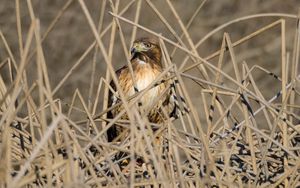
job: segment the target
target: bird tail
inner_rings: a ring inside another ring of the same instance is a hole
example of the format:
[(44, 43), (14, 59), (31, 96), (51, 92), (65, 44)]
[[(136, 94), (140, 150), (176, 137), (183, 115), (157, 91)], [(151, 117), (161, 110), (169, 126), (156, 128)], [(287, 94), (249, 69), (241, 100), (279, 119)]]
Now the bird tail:
[(178, 79), (175, 78), (172, 82), (170, 88), (171, 90), (170, 103), (175, 106), (174, 107), (170, 114), (170, 117), (174, 117), (176, 119), (178, 118), (180, 114), (183, 115), (190, 112), (190, 110), (187, 105), (186, 102), (185, 98), (183, 96), (182, 92), (181, 92)]

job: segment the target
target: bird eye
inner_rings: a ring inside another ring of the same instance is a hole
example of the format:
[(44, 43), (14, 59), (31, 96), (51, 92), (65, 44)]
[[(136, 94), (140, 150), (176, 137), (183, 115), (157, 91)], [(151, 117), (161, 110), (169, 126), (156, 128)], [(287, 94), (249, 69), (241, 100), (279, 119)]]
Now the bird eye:
[(152, 46), (152, 44), (150, 43), (145, 43), (145, 45), (147, 48), (151, 48)]

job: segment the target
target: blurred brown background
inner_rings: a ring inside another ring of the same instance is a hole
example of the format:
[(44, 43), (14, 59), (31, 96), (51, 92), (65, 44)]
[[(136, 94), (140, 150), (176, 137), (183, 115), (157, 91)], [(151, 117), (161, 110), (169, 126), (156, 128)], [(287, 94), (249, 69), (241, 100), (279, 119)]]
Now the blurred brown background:
[[(94, 40), (94, 37), (78, 2), (74, 0), (44, 41), (43, 47), (52, 87), (54, 88)], [(280, 0), (267, 1), (257, 0), (246, 1), (242, 0), (208, 0), (204, 5), (192, 23), (188, 31), (194, 43), (196, 43), (207, 34), (215, 28), (231, 20), (248, 15), (260, 13), (279, 13), (296, 14), (300, 4), (297, 0), (284, 1)], [(275, 73), (280, 75), (280, 28), (276, 27), (270, 31), (257, 37), (250, 41), (243, 44), (235, 49), (239, 63), (245, 60), (250, 67), (256, 64), (266, 68)], [(228, 31), (233, 42), (248, 34), (252, 33), (258, 29), (279, 19), (279, 17), (265, 17), (247, 20), (233, 24), (218, 32), (212, 36), (198, 48), (199, 54), (204, 57), (219, 49), (221, 44), (223, 33)], [(87, 101), (92, 65), (93, 53), (90, 53), (54, 97), (60, 98), (68, 103), (77, 87)], [(20, 60), (16, 22), (15, 0), (0, 0), (0, 28), (7, 40), (18, 64)], [(32, 0), (35, 14), (40, 20), (41, 28), (43, 33), (67, 1), (63, 0)], [(176, 42), (174, 37), (146, 2), (142, 0), (142, 5), (139, 24), (151, 29)], [(198, 0), (178, 1), (172, 1), (184, 24), (187, 24), (192, 15), (202, 2)], [(170, 9), (163, 0), (151, 1), (174, 29), (179, 36), (182, 32)], [(280, 87), (280, 83), (270, 79), (265, 79), (265, 74), (257, 73), (256, 80), (261, 79), (260, 87), (271, 87), (265, 93), (267, 99), (273, 96)], [(116, 35), (113, 63), (114, 67), (118, 68), (126, 63), (124, 51), (121, 45), (120, 37)], [(26, 2), (20, 0), (23, 39), (25, 40), (30, 24), (30, 18)], [(98, 0), (86, 0), (85, 2), (95, 22), (98, 22), (102, 1)], [(287, 19), (287, 50), (291, 52), (296, 25), (296, 19)], [(96, 69), (97, 73), (95, 87), (100, 77), (105, 77), (106, 66), (100, 53), (98, 53)], [(191, 82), (188, 89), (195, 105), (201, 104), (199, 92)], [(132, 26), (121, 21), (122, 30), (129, 49)], [(104, 17), (103, 29), (112, 21), (110, 2), (107, 1)], [(134, 20), (136, 6), (135, 1), (123, 16), (130, 20)], [(172, 61), (179, 66), (186, 55), (178, 50)], [(32, 66), (27, 69), (32, 82), (36, 77), (35, 64), (31, 62)], [(0, 60), (3, 61), (7, 54), (1, 41), (0, 46)], [(108, 49), (110, 37), (110, 31), (101, 38)], [(119, 10), (123, 9), (130, 1), (121, 0)], [(232, 70), (232, 65), (227, 62), (228, 66), (224, 67), (224, 71), (228, 73)], [(145, 32), (138, 29), (137, 36), (145, 36)], [(174, 48), (167, 45), (169, 52)], [(211, 60), (214, 64), (217, 59)], [(186, 39), (182, 40), (187, 44)], [(1, 74), (6, 75), (3, 71)]]

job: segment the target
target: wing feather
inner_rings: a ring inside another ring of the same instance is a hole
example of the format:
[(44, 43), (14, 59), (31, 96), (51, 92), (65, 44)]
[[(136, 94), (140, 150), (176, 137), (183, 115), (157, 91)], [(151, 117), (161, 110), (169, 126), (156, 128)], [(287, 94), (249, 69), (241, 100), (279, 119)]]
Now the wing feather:
[[(112, 142), (119, 134), (118, 130), (116, 125), (112, 125), (107, 131), (107, 138), (108, 142)], [(117, 103), (117, 98), (111, 90), (109, 90), (108, 104), (108, 108), (112, 106)], [(120, 75), (123, 70), (127, 68), (127, 65), (126, 65), (116, 71), (117, 80), (118, 78), (119, 80)], [(110, 110), (107, 114), (107, 118), (112, 119), (114, 118), (114, 114)], [(110, 83), (110, 85), (115, 92), (116, 92), (116, 86), (113, 80)]]

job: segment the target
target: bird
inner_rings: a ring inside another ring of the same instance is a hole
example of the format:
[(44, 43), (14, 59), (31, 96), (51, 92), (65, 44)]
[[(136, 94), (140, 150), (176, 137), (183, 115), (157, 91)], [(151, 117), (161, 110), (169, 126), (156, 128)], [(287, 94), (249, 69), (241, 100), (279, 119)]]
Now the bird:
[[(117, 70), (116, 75), (123, 93), (127, 99), (146, 88), (162, 73), (163, 69), (161, 60), (162, 58), (162, 51), (159, 43), (157, 39), (152, 37), (143, 37), (137, 39), (134, 41), (130, 50), (130, 62), (132, 67), (134, 80), (132, 77), (128, 64)], [(171, 91), (164, 92), (170, 83), (166, 82), (161, 82), (150, 89), (140, 98), (139, 105), (143, 112), (147, 113), (146, 115), (150, 123), (154, 123), (159, 124), (175, 114), (176, 106), (174, 103), (174, 99), (172, 96)], [(108, 142), (120, 140), (119, 136), (125, 129), (116, 125), (112, 125), (107, 131), (107, 138)], [(115, 92), (109, 91), (108, 100), (108, 107), (115, 105), (121, 101), (116, 90), (116, 84), (111, 80), (110, 85)], [(119, 105), (107, 113), (107, 118), (112, 119), (125, 108), (121, 105)], [(126, 113), (120, 119), (129, 119)], [(159, 100), (156, 100), (158, 96), (164, 94)], [(162, 108), (165, 108), (167, 114), (162, 112)]]

